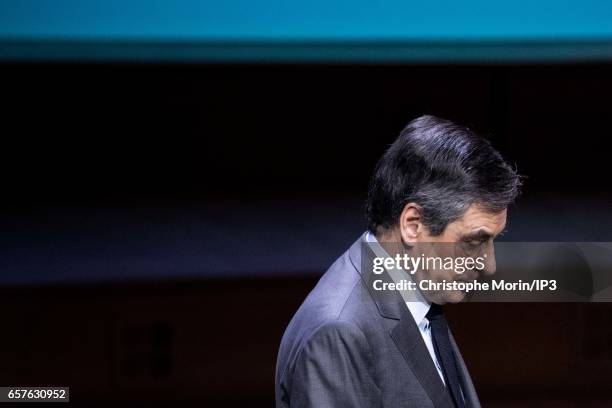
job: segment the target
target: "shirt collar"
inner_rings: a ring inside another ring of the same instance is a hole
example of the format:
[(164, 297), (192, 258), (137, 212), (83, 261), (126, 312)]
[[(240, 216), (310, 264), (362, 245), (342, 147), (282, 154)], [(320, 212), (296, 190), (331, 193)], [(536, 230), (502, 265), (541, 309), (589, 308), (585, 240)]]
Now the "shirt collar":
[[(420, 325), (424, 320), (427, 324), (425, 317), (429, 310), (431, 305), (431, 303), (427, 301), (419, 290), (402, 290), (404, 291), (399, 291), (416, 323)], [(368, 231), (365, 236), (365, 239), (376, 256), (386, 258), (390, 256), (378, 241), (374, 235)], [(394, 269), (386, 269), (392, 279), (396, 283), (402, 279), (413, 280), (413, 276), (402, 269), (392, 268)]]

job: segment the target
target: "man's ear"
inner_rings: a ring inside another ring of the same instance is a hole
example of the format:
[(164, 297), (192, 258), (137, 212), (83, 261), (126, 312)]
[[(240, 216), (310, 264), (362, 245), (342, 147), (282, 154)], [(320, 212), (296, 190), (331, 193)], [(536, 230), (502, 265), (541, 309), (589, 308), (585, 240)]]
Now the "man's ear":
[(423, 229), (421, 209), (417, 204), (411, 202), (411, 203), (406, 204), (400, 215), (399, 224), (401, 237), (403, 242), (408, 245), (411, 245), (418, 241), (420, 236), (422, 235)]

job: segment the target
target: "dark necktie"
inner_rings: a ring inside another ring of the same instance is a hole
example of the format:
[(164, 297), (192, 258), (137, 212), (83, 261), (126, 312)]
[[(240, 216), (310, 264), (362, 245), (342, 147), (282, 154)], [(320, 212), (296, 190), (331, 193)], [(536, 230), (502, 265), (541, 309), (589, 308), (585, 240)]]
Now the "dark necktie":
[(434, 348), (436, 356), (442, 368), (447, 388), (451, 391), (451, 395), (455, 403), (455, 407), (464, 408), (465, 404), (461, 394), (460, 379), (456, 361), (450, 341), (448, 327), (446, 320), (443, 313), (442, 307), (436, 304), (432, 304), (429, 311), (426, 316), (430, 323)]

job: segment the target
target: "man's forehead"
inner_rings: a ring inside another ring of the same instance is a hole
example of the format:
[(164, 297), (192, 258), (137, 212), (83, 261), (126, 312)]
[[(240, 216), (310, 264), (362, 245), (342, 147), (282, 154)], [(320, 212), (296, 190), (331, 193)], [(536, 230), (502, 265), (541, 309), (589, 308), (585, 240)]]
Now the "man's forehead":
[(474, 205), (471, 205), (464, 215), (457, 221), (457, 227), (463, 230), (473, 230), (484, 229), (495, 234), (501, 232), (505, 227), (507, 215), (507, 210), (505, 209), (498, 213), (492, 213), (485, 210)]

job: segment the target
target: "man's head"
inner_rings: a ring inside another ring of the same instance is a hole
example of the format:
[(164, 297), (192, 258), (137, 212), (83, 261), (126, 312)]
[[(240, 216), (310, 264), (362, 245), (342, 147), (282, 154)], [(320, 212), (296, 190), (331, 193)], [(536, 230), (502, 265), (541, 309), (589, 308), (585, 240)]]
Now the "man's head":
[[(417, 280), (430, 279), (434, 281), (449, 280), (474, 280), (481, 273), (492, 273), (496, 270), (492, 241), (505, 228), (507, 207), (518, 195), (521, 182), (516, 172), (488, 142), (467, 128), (433, 116), (422, 116), (409, 123), (379, 161), (370, 183), (366, 208), (368, 227), (381, 241), (394, 241), (402, 244), (403, 248), (424, 248), (424, 244), (436, 243), (438, 249), (444, 247), (444, 243), (451, 243), (456, 257), (458, 249), (468, 253), (486, 254), (487, 264), (481, 271), (462, 274), (434, 271), (417, 272)], [(435, 303), (457, 302), (464, 298), (463, 292), (433, 291), (423, 294)], [(435, 251), (435, 246), (429, 245), (430, 251)]]

